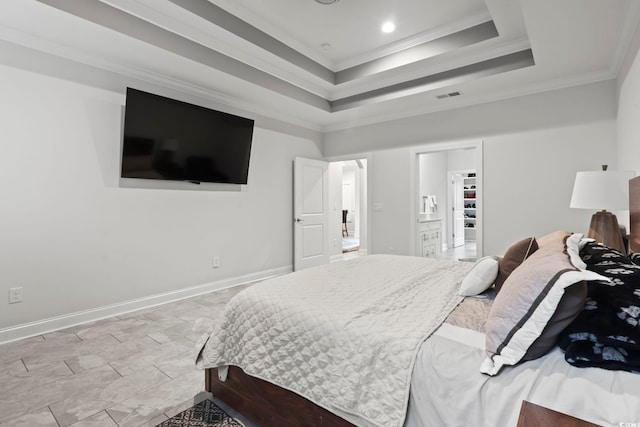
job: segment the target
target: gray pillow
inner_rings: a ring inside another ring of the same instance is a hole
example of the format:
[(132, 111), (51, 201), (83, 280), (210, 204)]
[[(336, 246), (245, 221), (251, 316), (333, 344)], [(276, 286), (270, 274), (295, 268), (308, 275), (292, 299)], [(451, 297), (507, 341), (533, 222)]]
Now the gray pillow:
[(505, 281), (492, 306), (485, 326), (486, 340), (485, 349), (488, 356), (481, 368), (481, 372), (491, 375), (497, 374), (502, 366), (515, 364), (523, 360), (529, 360), (542, 356), (556, 343), (558, 335), (580, 312), (584, 308), (585, 292), (583, 280), (609, 280), (594, 272), (579, 269), (572, 264), (566, 244), (577, 244), (578, 240), (568, 238), (570, 233), (557, 233), (551, 238), (545, 240), (545, 244), (523, 262)]

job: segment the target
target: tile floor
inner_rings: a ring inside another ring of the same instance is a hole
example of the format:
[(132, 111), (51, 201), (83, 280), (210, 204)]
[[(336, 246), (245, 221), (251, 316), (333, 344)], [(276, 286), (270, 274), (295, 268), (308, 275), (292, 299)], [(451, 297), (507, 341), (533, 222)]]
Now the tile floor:
[[(123, 426), (154, 426), (191, 406), (204, 396), (204, 372), (194, 367), (194, 345), (199, 337), (210, 330), (228, 300), (246, 286), (242, 286), (211, 293), (22, 340), (0, 346), (0, 426), (104, 427)], [(443, 258), (455, 259), (461, 257), (475, 256), (475, 245), (467, 245), (443, 253)]]
[(204, 372), (194, 367), (194, 343), (201, 335), (209, 330), (227, 301), (244, 287), (236, 287), (63, 330), (6, 344), (0, 346), (0, 426), (37, 426), (153, 426), (193, 405), (204, 388)]
[(440, 259), (457, 260), (471, 260), (476, 258), (477, 254), (477, 249), (476, 242), (467, 242), (463, 245), (458, 247), (443, 250), (439, 257)]

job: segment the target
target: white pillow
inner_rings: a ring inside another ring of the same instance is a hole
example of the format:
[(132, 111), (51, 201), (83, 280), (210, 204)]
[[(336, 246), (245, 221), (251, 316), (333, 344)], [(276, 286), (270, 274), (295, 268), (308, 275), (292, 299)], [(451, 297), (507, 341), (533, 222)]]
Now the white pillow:
[(483, 292), (492, 286), (498, 274), (499, 262), (499, 257), (493, 256), (487, 256), (478, 260), (463, 280), (460, 287), (459, 294), (463, 296), (474, 296)]
[(581, 258), (579, 252), (581, 248), (580, 244), (583, 239), (583, 234), (573, 233), (567, 239), (566, 244), (566, 248), (568, 253), (570, 257), (571, 263), (577, 268), (581, 270), (586, 270), (587, 266)]

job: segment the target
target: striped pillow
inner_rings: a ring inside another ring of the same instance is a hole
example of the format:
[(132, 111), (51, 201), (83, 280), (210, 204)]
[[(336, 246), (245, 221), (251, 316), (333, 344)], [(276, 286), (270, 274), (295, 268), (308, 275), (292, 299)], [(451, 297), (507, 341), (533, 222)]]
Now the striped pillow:
[(579, 288), (566, 291), (571, 286), (586, 286), (582, 281), (589, 280), (608, 280), (599, 274), (586, 270), (582, 270), (573, 265), (570, 254), (575, 248), (568, 249), (566, 244), (575, 245), (580, 239), (569, 239), (570, 233), (554, 233), (546, 238), (543, 245), (513, 271), (504, 283), (493, 304), (485, 325), (486, 339), (485, 349), (488, 356), (481, 367), (481, 372), (491, 375), (497, 374), (503, 365), (514, 365), (523, 360), (530, 360), (543, 355), (556, 343), (558, 334), (580, 313), (584, 306), (585, 292)]

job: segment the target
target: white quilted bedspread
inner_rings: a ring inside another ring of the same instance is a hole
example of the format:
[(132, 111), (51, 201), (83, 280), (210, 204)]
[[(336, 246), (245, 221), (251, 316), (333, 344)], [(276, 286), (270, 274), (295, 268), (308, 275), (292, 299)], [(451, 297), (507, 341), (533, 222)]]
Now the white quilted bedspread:
[(259, 283), (237, 294), (229, 303), (216, 329), (200, 341), (197, 365), (202, 368), (232, 365), (240, 367), (247, 373), (298, 393), (322, 407), (357, 421), (358, 425), (387, 427), (402, 426), (406, 413), (411, 377), (417, 353), (423, 341), (435, 330), (462, 299), (457, 293), (460, 283), (473, 264), (414, 257), (386, 255), (370, 255), (343, 262), (335, 263), (282, 276)]

